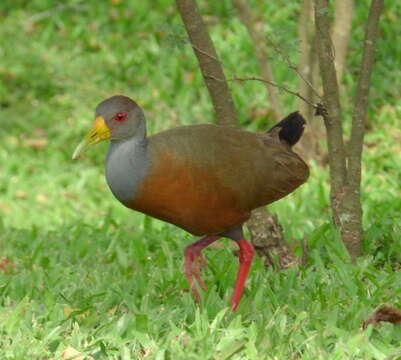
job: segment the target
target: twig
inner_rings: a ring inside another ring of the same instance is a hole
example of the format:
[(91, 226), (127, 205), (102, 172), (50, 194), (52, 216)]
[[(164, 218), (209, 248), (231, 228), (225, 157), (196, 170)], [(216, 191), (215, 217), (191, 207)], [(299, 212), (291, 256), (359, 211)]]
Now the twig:
[(288, 66), (291, 67), (289, 68), (295, 71), (298, 75), (309, 87), (316, 96), (322, 101), (323, 99), (322, 97), (309, 81), (303, 76), (301, 72), (300, 73), (297, 67)]
[(318, 105), (311, 102), (297, 92), (295, 92), (289, 89), (284, 86), (267, 80), (262, 78), (256, 77), (247, 77), (243, 78), (239, 77), (233, 77), (235, 78), (227, 79), (227, 81), (246, 81), (251, 80), (256, 81), (265, 82), (295, 96), (296, 96), (304, 101), (311, 106), (316, 109), (318, 109)]
[(318, 111), (321, 111), (322, 105), (323, 104), (314, 104), (301, 95), (297, 92), (295, 92), (283, 86), (270, 81), (263, 78), (255, 77), (234, 77), (226, 80), (220, 79), (210, 75), (207, 76), (210, 78), (219, 81), (258, 81), (262, 82), (267, 83), (280, 89), (299, 98)]
[(68, 4), (66, 5), (58, 5), (45, 11), (39, 13), (32, 16), (26, 20), (27, 25), (28, 24), (32, 24), (37, 22), (40, 21), (45, 18), (50, 17), (55, 13), (61, 12), (72, 9), (72, 10), (83, 11), (85, 10), (86, 6), (82, 4)]
[(267, 40), (271, 45), (276, 52), (286, 61), (289, 68), (297, 73), (297, 74), (309, 87), (316, 96), (322, 101), (322, 97), (309, 81), (304, 77), (298, 69), (291, 61), (291, 60), (288, 55), (283, 52), (280, 47), (276, 45), (274, 41), (267, 37)]
[(190, 44), (195, 50), (208, 57), (212, 59), (213, 60), (220, 62), (217, 58), (210, 54), (205, 51), (204, 51), (197, 46), (191, 43)]

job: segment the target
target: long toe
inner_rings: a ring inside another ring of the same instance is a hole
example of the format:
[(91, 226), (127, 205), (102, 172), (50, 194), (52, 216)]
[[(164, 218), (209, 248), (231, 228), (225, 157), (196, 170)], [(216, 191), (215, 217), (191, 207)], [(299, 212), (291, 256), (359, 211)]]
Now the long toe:
[(203, 261), (201, 259), (202, 255), (201, 255), (193, 262), (192, 267), (192, 273), (195, 278), (202, 289), (206, 292), (207, 288), (201, 276), (201, 272), (202, 268), (204, 265)]
[(185, 274), (189, 285), (194, 295), (195, 299), (195, 300), (198, 304), (200, 301), (200, 296), (198, 291), (194, 282), (194, 273), (193, 269), (194, 261), (194, 257), (192, 253), (186, 252), (185, 256), (184, 269)]
[(199, 257), (199, 258), (201, 269), (204, 269), (208, 267), (208, 264), (205, 256), (201, 253)]

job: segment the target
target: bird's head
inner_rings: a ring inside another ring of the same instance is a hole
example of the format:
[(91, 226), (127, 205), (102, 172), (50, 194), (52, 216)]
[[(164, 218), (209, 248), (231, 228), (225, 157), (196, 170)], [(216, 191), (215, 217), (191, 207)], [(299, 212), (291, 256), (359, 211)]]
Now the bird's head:
[(144, 123), (144, 115), (142, 110), (138, 104), (126, 96), (116, 95), (105, 100), (98, 104), (95, 113), (95, 120), (92, 128), (75, 150), (73, 154), (73, 159), (77, 159), (87, 148), (102, 141), (110, 139), (113, 140), (123, 140), (136, 135), (139, 131), (143, 131)]

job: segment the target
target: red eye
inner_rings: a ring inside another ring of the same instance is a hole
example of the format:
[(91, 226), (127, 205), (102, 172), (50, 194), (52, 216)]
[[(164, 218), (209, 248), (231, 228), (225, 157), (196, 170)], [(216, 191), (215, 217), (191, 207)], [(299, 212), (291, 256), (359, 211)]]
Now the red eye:
[(114, 118), (115, 121), (121, 122), (125, 121), (127, 116), (127, 112), (120, 112), (116, 114)]

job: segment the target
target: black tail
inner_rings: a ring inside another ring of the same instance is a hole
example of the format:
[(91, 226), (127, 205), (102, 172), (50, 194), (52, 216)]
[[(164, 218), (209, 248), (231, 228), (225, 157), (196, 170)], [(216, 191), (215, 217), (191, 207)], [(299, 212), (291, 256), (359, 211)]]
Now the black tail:
[(267, 132), (269, 132), (278, 127), (282, 129), (279, 132), (279, 138), (287, 143), (291, 146), (295, 145), (299, 140), (303, 134), (304, 128), (306, 123), (305, 120), (299, 112), (293, 112), (274, 126)]

